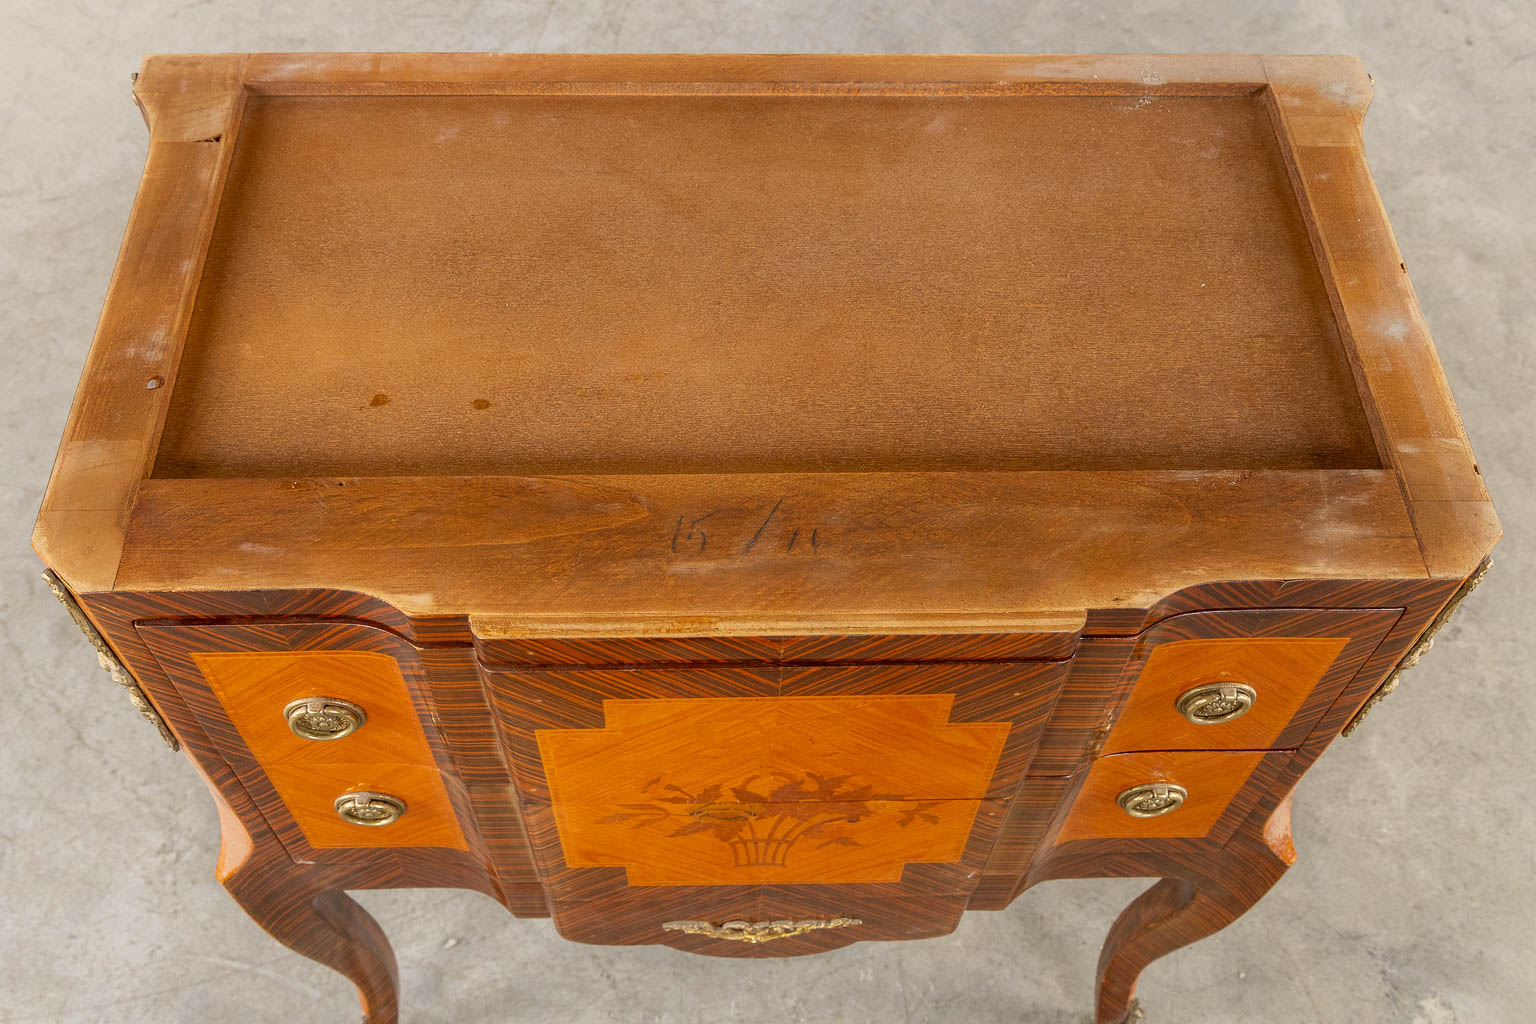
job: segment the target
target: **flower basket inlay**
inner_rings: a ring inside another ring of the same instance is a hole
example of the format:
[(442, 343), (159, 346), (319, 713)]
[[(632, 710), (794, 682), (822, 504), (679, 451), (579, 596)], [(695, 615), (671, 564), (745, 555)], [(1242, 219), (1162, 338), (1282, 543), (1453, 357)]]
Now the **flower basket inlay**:
[(535, 733), (550, 794), (565, 868), (623, 866), (630, 885), (774, 884), (899, 881), (907, 863), (956, 863), (962, 856), (1011, 725), (1005, 722), (950, 722), (952, 694), (906, 694), (762, 698), (605, 700), (603, 728), (540, 730)]
[(695, 793), (657, 777), (645, 789), (652, 801), (621, 805), (624, 809), (599, 819), (597, 824), (628, 824), (632, 828), (665, 828), (668, 839), (708, 833), (731, 849), (734, 867), (786, 866), (791, 849), (803, 840), (820, 849), (837, 846), (856, 847), (863, 845), (848, 828), (874, 815), (895, 815), (897, 827), (905, 828), (915, 823), (939, 825), (942, 819), (933, 812), (943, 801), (912, 802), (905, 794), (876, 794), (872, 785), (853, 784), (850, 776), (826, 777), (810, 771), (799, 777), (775, 772), (765, 776), (751, 776), (729, 790), (732, 800), (722, 801), (722, 787), (717, 783)]

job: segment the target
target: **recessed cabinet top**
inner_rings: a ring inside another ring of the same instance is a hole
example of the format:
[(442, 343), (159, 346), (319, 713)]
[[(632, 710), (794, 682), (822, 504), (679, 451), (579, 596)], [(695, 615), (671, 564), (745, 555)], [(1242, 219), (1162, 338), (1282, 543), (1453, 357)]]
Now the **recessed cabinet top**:
[(145, 176), (34, 540), (75, 591), (339, 588), (374, 595), (413, 615), (469, 614), (487, 636), (1021, 628), (1080, 617), (1084, 609), (1147, 606), (1183, 586), (1225, 579), (1466, 577), (1499, 531), (1363, 158), (1359, 129), (1371, 86), (1357, 62), (1343, 58), (236, 55), (150, 58), (134, 84), (151, 131)]
[(376, 96), (252, 96), (246, 101), (152, 477), (254, 477), (1379, 469), (1378, 456), (1265, 98), (1261, 94), (1156, 98), (907, 92), (858, 95), (735, 92)]

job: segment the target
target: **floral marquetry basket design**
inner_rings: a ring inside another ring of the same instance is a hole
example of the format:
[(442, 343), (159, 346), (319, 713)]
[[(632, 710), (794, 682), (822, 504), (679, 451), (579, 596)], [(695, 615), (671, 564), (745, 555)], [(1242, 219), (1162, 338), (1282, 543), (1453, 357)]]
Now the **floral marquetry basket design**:
[(856, 785), (849, 776), (826, 777), (809, 771), (802, 778), (775, 772), (768, 777), (752, 776), (728, 790), (734, 800), (722, 800), (722, 787), (716, 783), (694, 794), (659, 777), (646, 786), (652, 802), (625, 804), (623, 810), (600, 818), (597, 824), (629, 824), (631, 828), (666, 828), (668, 838), (708, 834), (730, 847), (734, 867), (786, 866), (791, 849), (803, 840), (818, 849), (863, 846), (852, 827), (876, 815), (896, 815), (898, 827), (905, 828), (915, 823), (939, 825), (942, 819), (933, 812), (942, 801), (911, 802), (904, 794), (876, 794), (872, 785)]
[(861, 882), (897, 881), (908, 863), (951, 863), (960, 860), (1010, 726), (1005, 722), (957, 723), (949, 721), (952, 694), (775, 698), (606, 700), (604, 729), (539, 730), (537, 736), (567, 867), (624, 866), (630, 885)]

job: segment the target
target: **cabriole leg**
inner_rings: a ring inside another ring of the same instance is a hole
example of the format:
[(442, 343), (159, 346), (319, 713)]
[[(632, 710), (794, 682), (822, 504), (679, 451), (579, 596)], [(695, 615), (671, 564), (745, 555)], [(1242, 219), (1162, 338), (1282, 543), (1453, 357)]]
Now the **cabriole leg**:
[(1097, 1024), (1121, 1024), (1135, 1016), (1133, 996), (1139, 974), (1154, 960), (1205, 937), (1233, 922), (1269, 891), (1295, 860), (1289, 829), (1290, 798), (1286, 799), (1259, 833), (1239, 831), (1219, 856), (1207, 862), (1190, 864), (1187, 877), (1164, 878), (1130, 904), (1113, 925), (1102, 950), (1097, 973)]
[(286, 856), (279, 854), (262, 862), (253, 857), (222, 882), (231, 895), (262, 928), (286, 946), (343, 974), (356, 986), (363, 1008), (365, 1024), (398, 1024), (398, 972), (394, 955), (385, 934), (375, 920), (341, 890), (317, 887), (294, 868)]

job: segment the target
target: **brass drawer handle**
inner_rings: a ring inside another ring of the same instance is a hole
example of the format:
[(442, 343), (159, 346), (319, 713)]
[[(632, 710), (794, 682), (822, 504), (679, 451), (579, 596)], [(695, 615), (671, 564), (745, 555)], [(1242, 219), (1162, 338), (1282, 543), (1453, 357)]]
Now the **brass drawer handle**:
[(295, 700), (285, 706), (283, 713), (290, 730), (301, 738), (314, 741), (328, 741), (340, 739), (350, 735), (366, 723), (366, 714), (358, 705), (336, 698), (312, 697)]
[(1181, 694), (1176, 703), (1177, 711), (1193, 724), (1217, 724), (1231, 721), (1244, 715), (1255, 703), (1257, 696), (1255, 689), (1240, 683), (1224, 681), (1197, 686)]
[(342, 795), (333, 802), (339, 816), (348, 823), (366, 827), (381, 827), (394, 823), (406, 812), (407, 806), (403, 800), (392, 795), (367, 792), (355, 792)]
[(861, 919), (839, 917), (830, 919), (782, 920), (751, 922), (741, 920), (729, 921), (719, 925), (702, 921), (670, 921), (661, 924), (662, 930), (677, 931), (731, 941), (759, 943), (777, 940), (817, 930), (840, 928), (864, 924)]
[(1130, 816), (1136, 818), (1149, 818), (1164, 815), (1178, 809), (1187, 799), (1187, 791), (1182, 787), (1172, 783), (1158, 782), (1131, 787), (1118, 795), (1117, 804)]

